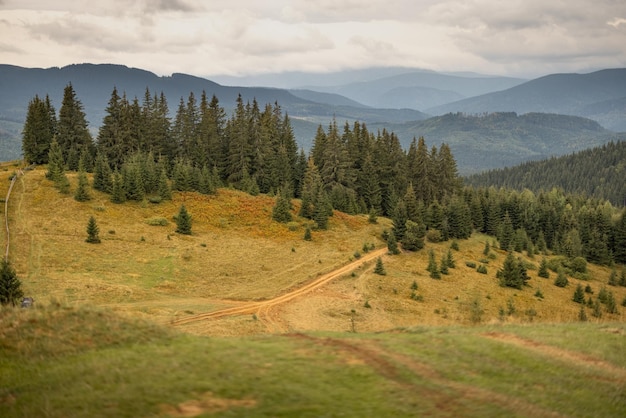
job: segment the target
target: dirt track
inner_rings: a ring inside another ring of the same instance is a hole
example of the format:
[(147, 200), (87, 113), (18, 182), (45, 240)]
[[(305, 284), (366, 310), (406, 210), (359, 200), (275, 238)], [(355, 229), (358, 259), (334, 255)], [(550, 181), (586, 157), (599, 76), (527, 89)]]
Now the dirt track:
[(368, 253), (364, 255), (360, 258), (329, 273), (322, 275), (298, 288), (289, 292), (268, 300), (252, 302), (246, 303), (235, 307), (227, 308), (211, 312), (193, 315), (172, 321), (172, 325), (182, 325), (208, 319), (215, 319), (230, 316), (250, 314), (255, 314), (259, 320), (263, 321), (272, 331), (284, 331), (279, 318), (272, 309), (323, 286), (334, 279), (350, 272), (356, 268), (387, 253), (387, 248), (382, 248)]

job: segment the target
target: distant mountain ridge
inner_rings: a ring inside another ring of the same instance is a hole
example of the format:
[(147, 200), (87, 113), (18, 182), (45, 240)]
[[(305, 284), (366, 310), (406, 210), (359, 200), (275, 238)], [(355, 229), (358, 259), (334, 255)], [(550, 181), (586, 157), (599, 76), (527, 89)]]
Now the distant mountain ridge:
[(615, 131), (626, 131), (626, 68), (602, 70), (587, 74), (553, 74), (535, 79), (505, 90), (486, 94), (431, 108), (424, 110), (428, 113), (438, 115), (453, 112), (476, 114), (498, 111), (524, 113), (534, 112), (553, 113), (587, 117), (597, 121), (606, 128)]
[[(421, 112), (408, 108), (397, 109), (372, 107), (339, 94), (308, 90), (259, 87), (229, 87), (199, 77), (178, 73), (163, 77), (145, 70), (110, 64), (76, 64), (61, 68), (37, 69), (0, 64), (0, 160), (18, 159), (21, 153), (21, 131), (29, 101), (37, 94), (42, 97), (49, 93), (54, 107), (59, 111), (64, 87), (71, 82), (84, 107), (94, 138), (101, 123), (114, 86), (130, 99), (137, 97), (141, 103), (147, 87), (154, 94), (165, 93), (173, 120), (181, 98), (185, 102), (192, 91), (198, 101), (203, 90), (210, 98), (214, 93), (228, 113), (233, 107), (239, 94), (246, 103), (256, 99), (260, 106), (276, 103), (289, 115), (298, 144), (306, 150), (310, 150), (318, 125), (326, 127), (334, 118), (339, 125), (361, 121), (372, 133), (384, 129), (395, 132), (406, 149), (413, 137), (424, 136), (429, 144), (448, 143), (456, 157), (462, 175), (517, 164), (524, 161), (569, 153), (615, 140), (615, 134), (582, 117), (517, 113), (496, 111), (486, 113), (474, 110), (463, 113), (450, 113), (431, 118)], [(444, 89), (442, 83), (470, 95), (470, 88), (482, 89), (481, 82), (493, 89), (494, 83), (518, 83), (524, 80), (495, 78), (477, 75), (449, 75), (423, 71), (418, 76), (433, 80), (431, 87), (402, 87), (407, 81), (416, 79), (400, 67), (348, 73), (361, 80), (384, 74), (370, 85), (355, 83), (351, 85), (383, 91), (391, 85), (380, 80), (394, 80), (397, 86), (384, 93), (381, 100), (394, 101), (418, 100), (427, 95), (442, 101), (458, 98), (459, 93)], [(626, 100), (618, 95), (621, 86), (613, 88), (613, 84), (622, 82), (621, 71), (608, 70), (591, 77), (605, 81), (591, 81), (578, 93), (571, 91), (561, 96), (562, 101), (580, 99), (567, 105), (597, 118), (620, 119)], [(564, 90), (577, 90), (568, 80), (577, 80), (577, 75), (553, 75), (541, 79), (556, 79)], [(507, 94), (536, 84), (529, 81), (495, 94)], [(473, 87), (463, 84), (472, 79)], [(594, 91), (601, 85), (605, 86), (601, 92)], [(492, 95), (482, 95), (475, 99), (483, 99)]]
[[(539, 113), (530, 113), (519, 115), (513, 112), (497, 112), (481, 115), (471, 115), (460, 113), (437, 116), (425, 120), (388, 125), (386, 129), (392, 129), (403, 141), (403, 146), (407, 148), (411, 137), (424, 136), (430, 144), (447, 143), (453, 152), (462, 175), (467, 175), (491, 169), (514, 166), (523, 162), (568, 154), (604, 144), (610, 141), (626, 140), (626, 134), (617, 134), (606, 129), (593, 120), (575, 116)], [(375, 124), (367, 126), (371, 129), (384, 127)]]

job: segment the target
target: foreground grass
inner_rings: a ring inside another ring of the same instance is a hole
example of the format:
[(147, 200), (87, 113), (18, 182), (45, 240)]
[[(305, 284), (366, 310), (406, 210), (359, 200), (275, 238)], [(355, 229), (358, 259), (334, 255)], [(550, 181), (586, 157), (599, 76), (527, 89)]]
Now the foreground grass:
[(375, 334), (317, 333), (249, 337), (211, 338), (186, 335), (141, 320), (131, 320), (102, 309), (53, 304), (29, 310), (7, 309), (0, 311), (0, 414), (4, 417), (32, 416), (71, 417), (180, 416), (400, 416), (469, 417), (508, 416), (578, 416), (613, 417), (626, 415), (626, 359), (624, 355), (626, 324), (510, 325), (471, 327), (420, 327)]

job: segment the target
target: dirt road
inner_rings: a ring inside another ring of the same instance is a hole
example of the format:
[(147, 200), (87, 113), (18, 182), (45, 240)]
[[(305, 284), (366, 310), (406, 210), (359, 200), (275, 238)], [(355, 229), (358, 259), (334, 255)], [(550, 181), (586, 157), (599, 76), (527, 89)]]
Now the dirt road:
[(230, 316), (250, 314), (254, 314), (270, 328), (274, 331), (283, 331), (283, 330), (278, 318), (274, 315), (273, 308), (285, 303), (321, 287), (333, 280), (352, 271), (358, 267), (387, 253), (387, 248), (382, 248), (365, 254), (360, 258), (329, 273), (322, 275), (298, 288), (269, 300), (251, 302), (240, 305), (211, 312), (193, 315), (172, 321), (172, 325), (182, 325), (208, 319), (215, 319)]

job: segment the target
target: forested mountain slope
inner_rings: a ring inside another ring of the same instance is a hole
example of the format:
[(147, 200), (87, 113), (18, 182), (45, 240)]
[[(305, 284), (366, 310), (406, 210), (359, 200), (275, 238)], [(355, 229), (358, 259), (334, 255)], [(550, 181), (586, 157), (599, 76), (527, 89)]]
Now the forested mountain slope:
[(626, 205), (626, 141), (618, 141), (569, 155), (540, 161), (529, 162), (513, 167), (493, 170), (467, 177), (465, 181), (469, 185), (485, 187), (494, 186), (498, 188), (503, 187), (520, 190), (527, 189), (537, 192), (541, 190), (549, 190), (554, 187), (560, 188), (569, 193), (581, 194), (596, 198), (609, 200), (613, 205)]
[[(429, 142), (437, 144), (444, 142), (449, 145), (457, 159), (460, 174), (466, 175), (486, 170), (515, 165), (525, 161), (547, 158), (567, 154), (603, 144), (623, 136), (604, 129), (597, 122), (579, 117), (553, 114), (533, 113), (519, 115), (512, 112), (498, 112), (476, 116), (460, 113), (448, 114), (419, 121), (390, 125), (402, 141), (403, 146), (408, 146), (410, 138), (423, 136)], [(370, 129), (382, 128), (383, 124), (369, 124)]]

